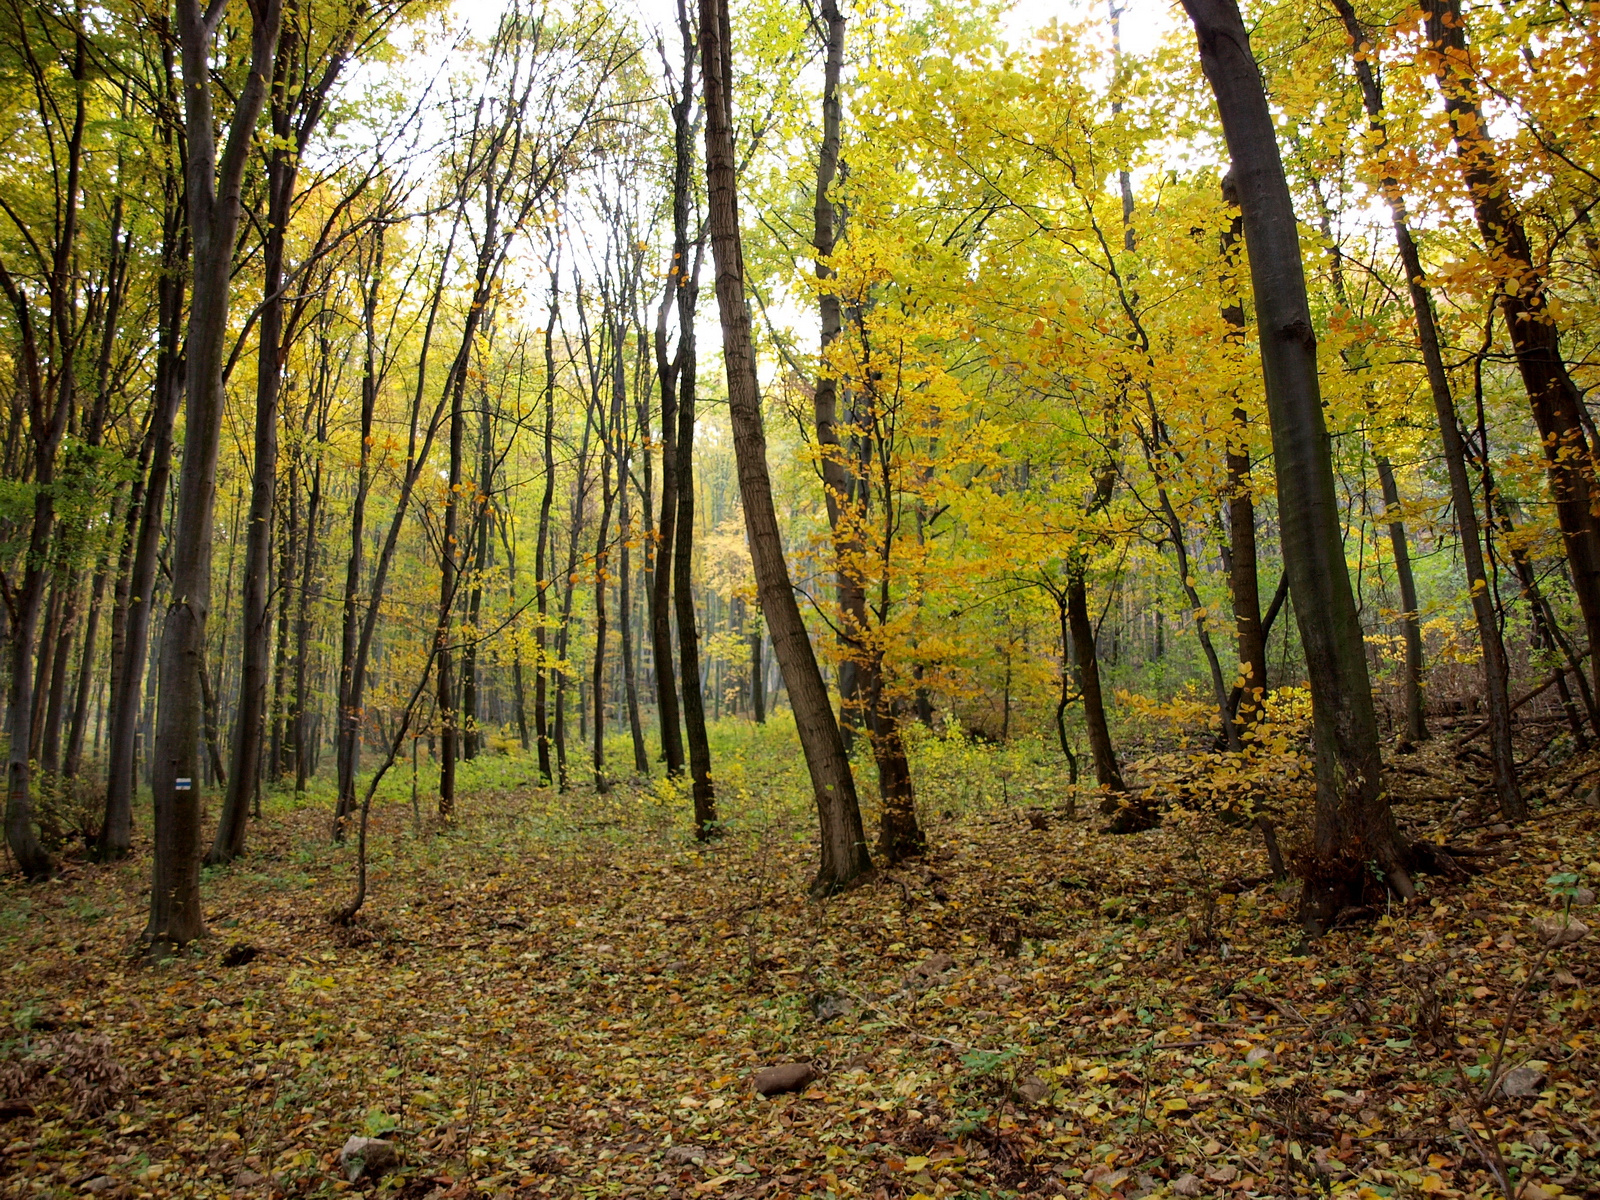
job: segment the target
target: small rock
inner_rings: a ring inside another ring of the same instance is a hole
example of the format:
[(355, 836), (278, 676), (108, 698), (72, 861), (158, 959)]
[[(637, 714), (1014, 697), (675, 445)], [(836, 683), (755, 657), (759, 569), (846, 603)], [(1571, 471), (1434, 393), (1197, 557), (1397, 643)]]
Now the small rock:
[(1492, 835), (1507, 835), (1513, 832), (1510, 824), (1500, 823), (1489, 826), (1488, 833)]
[(674, 1145), (666, 1151), (663, 1161), (668, 1165), (693, 1164), (703, 1162), (707, 1156), (707, 1151), (701, 1146), (690, 1144)]
[(107, 1190), (115, 1186), (116, 1181), (109, 1176), (101, 1175), (85, 1181), (81, 1186), (81, 1190), (92, 1193), (96, 1193)]
[(1499, 1088), (1502, 1094), (1509, 1098), (1526, 1098), (1538, 1095), (1546, 1078), (1545, 1071), (1528, 1064), (1513, 1069), (1505, 1074), (1500, 1081)]
[(1192, 1173), (1186, 1173), (1172, 1183), (1172, 1191), (1177, 1195), (1187, 1197), (1197, 1197), (1203, 1194), (1204, 1187), (1200, 1178)]
[(353, 1183), (363, 1178), (376, 1179), (394, 1169), (399, 1163), (398, 1148), (388, 1140), (352, 1135), (341, 1150), (339, 1158), (341, 1168), (349, 1181)]
[(1020, 1082), (1016, 1088), (1018, 1095), (1031, 1104), (1036, 1104), (1047, 1098), (1052, 1090), (1049, 1083), (1035, 1075), (1029, 1075)]
[(1592, 888), (1580, 886), (1575, 889), (1571, 898), (1572, 907), (1590, 907), (1596, 902), (1596, 893)]
[(818, 1077), (818, 1071), (809, 1063), (787, 1063), (764, 1068), (754, 1074), (751, 1081), (753, 1090), (763, 1097), (802, 1090)]
[(1574, 944), (1586, 938), (1590, 931), (1587, 925), (1568, 914), (1564, 914), (1551, 919), (1534, 918), (1533, 923), (1535, 930), (1546, 943), (1553, 947)]

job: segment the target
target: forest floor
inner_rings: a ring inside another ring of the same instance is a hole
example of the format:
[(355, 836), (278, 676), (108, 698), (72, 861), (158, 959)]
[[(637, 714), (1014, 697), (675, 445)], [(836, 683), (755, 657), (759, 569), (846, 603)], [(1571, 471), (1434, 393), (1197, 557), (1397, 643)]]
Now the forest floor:
[[(377, 1189), (417, 1200), (559, 1196), (776, 1197), (1503, 1195), (1489, 1162), (1499, 1145), (1507, 1182), (1523, 1198), (1600, 1195), (1596, 938), (1549, 951), (1532, 923), (1600, 882), (1600, 808), (1586, 782), (1600, 758), (1577, 758), (1547, 781), (1544, 808), (1514, 832), (1432, 799), (1401, 808), (1418, 836), (1453, 818), (1455, 839), (1499, 851), (1469, 883), (1426, 880), (1419, 900), (1304, 946), (1254, 830), (1179, 812), (1151, 832), (1115, 837), (1088, 804), (1072, 813), (1051, 756), (933, 746), (922, 766), (930, 855), (821, 904), (806, 898), (813, 832), (791, 743), (780, 730), (748, 735), (721, 779), (729, 833), (707, 848), (688, 840), (679, 800), (658, 783), (560, 795), (529, 787), (521, 759), (478, 769), (452, 828), (416, 827), (402, 785), (374, 810), (372, 890), (358, 926), (338, 930), (326, 918), (352, 888), (352, 849), (329, 846), (327, 804), (274, 797), (243, 862), (205, 879), (208, 938), (180, 958), (148, 966), (129, 956), (147, 907), (147, 859), (106, 867), (73, 860), (52, 884), (0, 883), (0, 1191), (16, 1196), (302, 1196), (372, 1188), (341, 1177), (337, 1153), (351, 1134), (384, 1135), (403, 1158)], [(1411, 758), (1396, 787), (1448, 795), (1455, 766), (1442, 739)], [(757, 1068), (803, 1060), (818, 1074), (802, 1091), (762, 1099), (749, 1083)], [(1516, 1067), (1508, 1087), (1482, 1098), (1487, 1079)]]

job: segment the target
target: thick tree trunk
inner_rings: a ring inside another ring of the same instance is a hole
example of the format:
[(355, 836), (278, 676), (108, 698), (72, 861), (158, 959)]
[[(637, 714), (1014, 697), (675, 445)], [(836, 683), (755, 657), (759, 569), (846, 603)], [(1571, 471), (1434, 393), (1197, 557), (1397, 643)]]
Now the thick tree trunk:
[(199, 890), (201, 793), (196, 784), (196, 753), (201, 721), (199, 682), (210, 596), (213, 511), (224, 398), (223, 371), (228, 324), (231, 264), (240, 214), (240, 186), (273, 63), (281, 16), (280, 0), (257, 0), (251, 5), (250, 64), (238, 95), (220, 161), (216, 149), (210, 59), (216, 26), (227, 10), (219, 5), (203, 12), (198, 0), (177, 0), (176, 12), (183, 67), (187, 155), (187, 201), (192, 239), (192, 298), (185, 347), (186, 392), (185, 445), (171, 552), (171, 599), (163, 628), (157, 728), (152, 763), (155, 847), (149, 921), (144, 935), (151, 948), (185, 945), (203, 932)]
[(1309, 310), (1295, 216), (1258, 67), (1235, 0), (1183, 0), (1197, 34), (1202, 66), (1216, 98), (1236, 182), (1250, 264), (1274, 452), (1283, 550), (1311, 684), (1317, 763), (1317, 803), (1313, 865), (1303, 893), (1302, 918), (1313, 933), (1326, 928), (1341, 909), (1361, 899), (1370, 863), (1376, 863), (1404, 898), (1414, 891), (1405, 867), (1406, 847), (1382, 789), (1378, 733), (1362, 634), (1348, 575), (1317, 372), (1315, 336)]
[(731, 34), (725, 0), (701, 0), (701, 49), (706, 102), (706, 144), (710, 222), (730, 412), (746, 528), (762, 608), (784, 676), (813, 787), (820, 822), (821, 860), (812, 890), (823, 894), (843, 887), (871, 868), (854, 784), (838, 727), (790, 581), (772, 498), (749, 313), (744, 293), (745, 276), (738, 216), (736, 169), (732, 127)]

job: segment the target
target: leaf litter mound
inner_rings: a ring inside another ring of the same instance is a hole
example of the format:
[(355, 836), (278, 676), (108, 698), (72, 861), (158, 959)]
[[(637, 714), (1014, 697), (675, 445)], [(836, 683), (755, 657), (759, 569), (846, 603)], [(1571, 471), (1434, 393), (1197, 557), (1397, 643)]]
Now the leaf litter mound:
[[(1401, 807), (1416, 836), (1471, 838), (1496, 852), (1469, 882), (1426, 881), (1419, 901), (1304, 945), (1290, 887), (1273, 887), (1257, 831), (1178, 810), (1152, 831), (1116, 838), (1040, 771), (1032, 784), (1010, 775), (1001, 802), (967, 780), (959, 797), (923, 794), (933, 851), (826, 902), (808, 901), (810, 814), (769, 794), (712, 846), (695, 846), (659, 787), (562, 796), (516, 784), (479, 789), (451, 828), (417, 831), (402, 804), (374, 810), (372, 896), (355, 927), (327, 923), (351, 883), (350, 848), (329, 848), (320, 806), (270, 808), (246, 860), (206, 881), (209, 937), (190, 953), (151, 967), (128, 955), (143, 922), (148, 861), (73, 866), (55, 883), (0, 890), (7, 1030), (0, 1060), (0, 1190), (19, 1197), (312, 1196), (357, 1189), (406, 1198), (616, 1197), (1441, 1196), (1600, 1197), (1594, 938), (1561, 941), (1600, 886), (1600, 810), (1579, 763), (1531, 823), (1513, 832), (1427, 796)], [(339, 1149), (355, 1135), (393, 1142), (401, 1165), (377, 1179), (345, 1179)], [(787, 1065), (789, 1085), (758, 1095), (756, 1073)]]

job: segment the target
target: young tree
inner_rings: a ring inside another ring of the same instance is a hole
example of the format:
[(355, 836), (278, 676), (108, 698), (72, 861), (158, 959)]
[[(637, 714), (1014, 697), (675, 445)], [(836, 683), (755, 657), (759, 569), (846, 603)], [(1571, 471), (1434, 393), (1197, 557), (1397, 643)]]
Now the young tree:
[(1316, 363), (1316, 340), (1309, 309), (1295, 215), (1259, 70), (1235, 0), (1183, 0), (1197, 35), (1202, 67), (1214, 93), (1233, 166), (1249, 260), (1275, 460), (1282, 547), (1311, 683), (1316, 749), (1317, 806), (1314, 836), (1315, 863), (1305, 882), (1301, 916), (1309, 931), (1319, 932), (1362, 893), (1367, 863), (1376, 863), (1397, 893), (1408, 899), (1415, 892), (1406, 866), (1407, 848), (1382, 789), (1378, 733), (1361, 631), (1347, 570)]
[(812, 783), (821, 829), (821, 863), (812, 890), (827, 893), (845, 886), (871, 868), (853, 779), (838, 727), (790, 581), (772, 496), (749, 311), (745, 297), (745, 274), (737, 205), (737, 174), (733, 140), (731, 29), (725, 0), (700, 0), (700, 37), (706, 114), (705, 136), (710, 225), (729, 403), (746, 528), (762, 609), (785, 680)]

